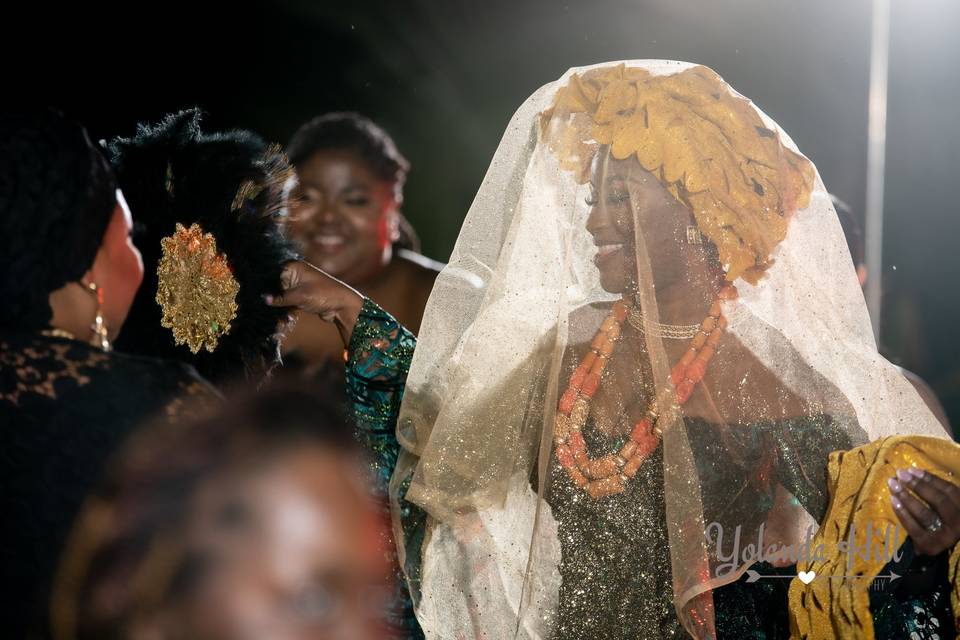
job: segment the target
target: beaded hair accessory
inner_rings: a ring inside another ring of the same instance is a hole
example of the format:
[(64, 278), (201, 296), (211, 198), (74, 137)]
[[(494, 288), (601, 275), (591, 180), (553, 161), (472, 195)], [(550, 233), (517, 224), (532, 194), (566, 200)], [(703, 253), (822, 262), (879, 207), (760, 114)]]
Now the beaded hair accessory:
[(203, 232), (199, 225), (194, 223), (188, 229), (178, 222), (173, 235), (161, 240), (162, 257), (158, 265), (158, 287), (156, 300), (162, 309), (161, 325), (172, 330), (176, 345), (186, 344), (194, 354), (204, 347), (209, 353), (214, 351), (221, 336), (227, 335), (231, 329), (231, 322), (236, 318), (238, 306), (236, 300), (240, 288), (225, 255), (217, 251), (216, 240), (212, 234)]

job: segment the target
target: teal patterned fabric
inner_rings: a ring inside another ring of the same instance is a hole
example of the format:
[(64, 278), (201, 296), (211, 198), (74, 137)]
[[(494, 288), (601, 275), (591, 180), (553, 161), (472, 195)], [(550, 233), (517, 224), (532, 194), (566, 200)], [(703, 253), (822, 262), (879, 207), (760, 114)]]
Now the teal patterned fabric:
[(869, 593), (876, 640), (941, 640), (957, 637), (953, 619), (948, 578), (948, 551), (936, 557), (917, 556), (913, 550), (912, 542), (908, 539), (901, 549), (902, 556), (899, 562), (890, 562), (881, 570), (881, 575), (889, 575), (891, 571), (902, 577), (892, 581), (881, 579), (875, 580)]
[[(385, 511), (389, 511), (387, 488), (400, 451), (395, 429), (404, 387), (417, 339), (371, 300), (365, 300), (350, 342), (346, 370), (347, 393), (356, 422), (357, 438), (369, 453)], [(877, 640), (942, 640), (955, 637), (946, 578), (946, 558), (916, 559), (908, 542), (899, 566), (886, 566), (882, 574), (892, 569), (904, 578), (871, 590), (870, 597)], [(801, 460), (824, 460), (831, 449), (850, 448), (843, 431), (826, 416), (775, 424), (765, 424), (739, 431), (746, 459), (735, 466), (750, 468), (762, 461), (749, 459), (750, 450), (778, 451), (778, 459), (770, 461), (775, 479), (787, 486), (812, 513), (824, 513), (827, 498), (822, 488), (808, 479), (822, 475), (800, 465)], [(742, 640), (772, 640), (789, 638), (789, 618), (787, 601), (788, 575), (796, 574), (796, 567), (775, 568), (763, 562), (754, 566), (762, 575), (777, 574), (785, 577), (746, 583), (746, 576), (713, 592), (718, 637)], [(423, 638), (423, 634), (414, 616), (411, 599), (398, 570), (398, 588), (392, 608), (393, 622), (404, 638)], [(424, 514), (406, 502), (400, 515), (406, 531), (424, 530)], [(713, 459), (719, 482), (730, 465), (720, 465), (710, 456), (711, 442), (701, 441), (693, 447), (701, 454), (699, 463)], [(416, 584), (417, 567), (412, 565), (408, 570)], [(707, 434), (711, 431), (703, 425), (692, 433)], [(411, 562), (415, 565), (419, 554), (411, 552)], [(762, 498), (762, 486), (754, 498)], [(419, 547), (413, 535), (412, 547)]]
[[(346, 389), (356, 427), (356, 437), (368, 453), (375, 476), (376, 490), (384, 510), (386, 521), (390, 521), (388, 493), (388, 486), (399, 452), (395, 428), (407, 374), (416, 342), (415, 337), (387, 313), (367, 298), (363, 305), (350, 341), (346, 366)], [(414, 615), (412, 603), (397, 565), (396, 592), (390, 607), (390, 623), (401, 638), (418, 639), (424, 637)]]

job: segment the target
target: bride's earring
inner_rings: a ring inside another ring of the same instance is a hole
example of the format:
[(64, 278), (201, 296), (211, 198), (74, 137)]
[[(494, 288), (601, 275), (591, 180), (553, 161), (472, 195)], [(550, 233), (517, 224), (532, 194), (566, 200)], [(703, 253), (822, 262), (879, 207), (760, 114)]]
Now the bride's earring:
[(698, 227), (691, 225), (686, 225), (686, 244), (691, 245), (703, 245), (703, 239), (702, 234)]
[(109, 338), (109, 333), (103, 315), (103, 289), (95, 283), (91, 282), (86, 285), (87, 289), (95, 298), (97, 304), (95, 318), (91, 328), (93, 335), (93, 343), (105, 352), (111, 351), (112, 347)]

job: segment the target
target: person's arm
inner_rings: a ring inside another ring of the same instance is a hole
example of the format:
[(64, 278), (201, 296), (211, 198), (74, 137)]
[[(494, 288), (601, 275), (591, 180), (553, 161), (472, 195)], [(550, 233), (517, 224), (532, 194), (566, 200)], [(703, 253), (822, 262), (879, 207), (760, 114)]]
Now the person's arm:
[(377, 477), (377, 488), (384, 496), (399, 453), (395, 427), (407, 374), (416, 342), (414, 336), (388, 313), (344, 283), (305, 262), (297, 261), (287, 264), (282, 279), (284, 290), (282, 295), (268, 297), (267, 303), (274, 306), (295, 307), (303, 312), (312, 313), (336, 325), (345, 346), (347, 393), (355, 421), (357, 439), (370, 454)]
[(347, 347), (346, 380), (347, 392), (355, 421), (357, 438), (371, 456), (380, 491), (385, 495), (399, 452), (395, 427), (408, 371), (416, 343), (415, 337), (389, 314), (370, 300), (365, 299), (359, 313)]
[[(400, 450), (396, 435), (396, 423), (405, 384), (416, 341), (413, 335), (389, 314), (345, 284), (305, 262), (288, 263), (283, 276), (284, 291), (282, 295), (268, 298), (267, 303), (275, 306), (295, 307), (304, 312), (315, 314), (337, 326), (345, 347), (347, 394), (354, 418), (356, 438), (369, 454), (376, 477), (374, 489), (383, 499), (385, 514), (389, 519), (388, 488)], [(397, 565), (398, 579), (395, 598), (389, 607), (388, 620), (399, 636), (411, 640), (420, 640), (424, 636), (416, 619), (410, 593)], [(405, 505), (401, 518), (422, 521), (425, 516), (418, 511), (413, 515), (413, 506)]]

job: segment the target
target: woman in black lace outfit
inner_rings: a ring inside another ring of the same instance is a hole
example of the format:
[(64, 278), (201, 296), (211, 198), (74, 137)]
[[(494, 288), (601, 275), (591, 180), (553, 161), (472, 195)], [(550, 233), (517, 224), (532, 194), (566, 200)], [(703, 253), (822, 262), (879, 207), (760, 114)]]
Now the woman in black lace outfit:
[(109, 344), (120, 330), (144, 274), (140, 255), (130, 240), (131, 218), (110, 166), (82, 127), (53, 112), (0, 115), (0, 326), (0, 483), (3, 487), (2, 514), (7, 524), (0, 552), (7, 584), (18, 591), (17, 599), (4, 599), (2, 617), (5, 637), (44, 637), (46, 605), (55, 567), (72, 522), (109, 453), (144, 418), (162, 411), (176, 413), (185, 395), (213, 395), (208, 385), (189, 367), (179, 363), (112, 352)]

